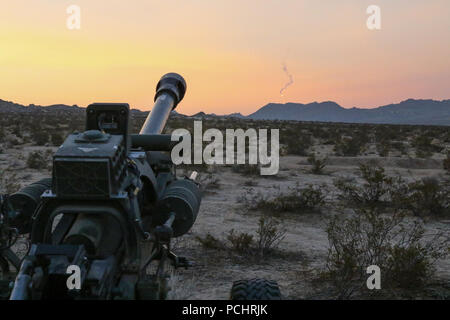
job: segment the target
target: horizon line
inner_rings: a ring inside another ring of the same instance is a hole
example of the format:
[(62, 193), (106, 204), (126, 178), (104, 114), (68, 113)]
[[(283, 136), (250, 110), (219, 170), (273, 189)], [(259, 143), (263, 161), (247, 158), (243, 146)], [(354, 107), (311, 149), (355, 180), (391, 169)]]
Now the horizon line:
[[(247, 115), (245, 115), (238, 111), (236, 112), (231, 112), (227, 114), (206, 113), (201, 110), (197, 112), (186, 116), (193, 116), (199, 113), (212, 114), (219, 116), (225, 116), (233, 114), (239, 114), (246, 117), (271, 104), (285, 105), (290, 104), (306, 105), (328, 103), (333, 103), (346, 110), (357, 109), (367, 110), (374, 109), (390, 105), (397, 104), (412, 100), (413, 101), (431, 101), (442, 102), (450, 100), (450, 98), (445, 99), (421, 98), (408, 98), (399, 102), (391, 102), (393, 103), (378, 106), (365, 108), (363, 107), (345, 107), (337, 102), (331, 100), (319, 101), (315, 101), (307, 103), (295, 102), (287, 102), (283, 103), (279, 102), (270, 102), (260, 107)], [(0, 98), (0, 101), (16, 104), (25, 107), (41, 107), (45, 108), (50, 107), (61, 105), (62, 106), (83, 108), (84, 110), (88, 106), (81, 106), (77, 104), (69, 104), (59, 103), (48, 105), (39, 105), (33, 103), (26, 105), (12, 101), (4, 100)], [(152, 110), (142, 110), (141, 108), (135, 107), (130, 106), (130, 110), (137, 110), (141, 112), (149, 112)], [(107, 101), (102, 103), (108, 103)], [(116, 102), (110, 102), (113, 103), (118, 103)], [(182, 115), (184, 114), (177, 112)], [(125, 101), (121, 103), (126, 103)], [(176, 109), (171, 110), (175, 111)]]

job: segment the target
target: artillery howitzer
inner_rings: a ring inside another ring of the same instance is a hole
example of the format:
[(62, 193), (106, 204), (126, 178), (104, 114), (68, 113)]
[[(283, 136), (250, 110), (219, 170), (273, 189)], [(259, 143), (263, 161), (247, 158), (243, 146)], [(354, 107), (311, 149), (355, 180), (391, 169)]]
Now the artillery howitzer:
[[(182, 77), (174, 73), (163, 76), (157, 86), (154, 108), (146, 120), (139, 135), (129, 135), (130, 110), (128, 104), (93, 104), (88, 106), (86, 112), (86, 132), (70, 134), (63, 144), (54, 155), (52, 179), (44, 179), (25, 188), (3, 201), (3, 216), (9, 217), (10, 226), (17, 228), (18, 233), (30, 233), (31, 248), (21, 264), (9, 299), (48, 299), (55, 298), (110, 299), (114, 298), (131, 299), (164, 298), (166, 285), (165, 265), (169, 262), (175, 267), (188, 267), (187, 260), (176, 256), (170, 249), (171, 238), (186, 234), (195, 222), (201, 200), (199, 186), (192, 178), (177, 178), (170, 156), (160, 151), (170, 151), (174, 143), (169, 135), (161, 134), (170, 113), (183, 98), (187, 85)], [(68, 290), (67, 282), (69, 266), (79, 267), (81, 287)], [(149, 276), (146, 271), (152, 262), (157, 262), (156, 272)]]
[[(166, 266), (169, 262), (174, 268), (190, 266), (188, 260), (175, 255), (171, 250), (171, 239), (187, 233), (195, 223), (201, 200), (199, 185), (195, 182), (196, 172), (189, 177), (177, 178), (175, 167), (169, 155), (163, 151), (170, 151), (177, 142), (169, 135), (161, 134), (171, 112), (183, 98), (186, 90), (186, 83), (179, 74), (169, 73), (162, 77), (156, 88), (155, 104), (138, 135), (129, 135), (130, 110), (128, 104), (94, 103), (86, 108), (86, 132), (70, 134), (54, 155), (52, 177), (32, 184), (14, 194), (1, 197), (0, 246), (0, 265), (7, 273), (10, 264), (19, 270), (10, 294), (10, 300), (41, 299), (165, 299), (168, 290)], [(234, 287), (234, 297), (239, 298), (251, 286), (256, 287), (261, 298), (270, 298), (271, 294), (279, 292), (273, 283), (262, 280), (253, 280), (248, 283), (239, 280)], [(20, 261), (10, 249), (18, 234), (30, 234), (30, 247), (26, 256)], [(71, 272), (79, 272), (78, 286), (69, 287)], [(147, 273), (150, 264), (154, 265), (154, 273)], [(254, 288), (249, 297), (257, 298)]]

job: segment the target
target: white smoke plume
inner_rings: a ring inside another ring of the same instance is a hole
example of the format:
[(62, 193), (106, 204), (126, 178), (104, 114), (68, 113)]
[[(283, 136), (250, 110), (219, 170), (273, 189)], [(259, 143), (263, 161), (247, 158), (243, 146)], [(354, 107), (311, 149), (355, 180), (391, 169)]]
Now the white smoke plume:
[(283, 96), (283, 92), (290, 86), (294, 83), (293, 77), (289, 72), (285, 63), (283, 61), (282, 67), (283, 65), (283, 70), (286, 74), (288, 76), (289, 80), (280, 91), (280, 95)]

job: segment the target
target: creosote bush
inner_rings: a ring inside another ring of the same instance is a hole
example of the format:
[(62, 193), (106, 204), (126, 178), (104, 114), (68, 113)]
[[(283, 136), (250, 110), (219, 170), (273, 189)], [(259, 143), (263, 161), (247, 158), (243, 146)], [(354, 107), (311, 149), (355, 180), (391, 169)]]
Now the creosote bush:
[(51, 134), (51, 141), (53, 145), (54, 146), (58, 146), (62, 145), (64, 141), (64, 137), (63, 136), (61, 133), (56, 133), (56, 132)]
[(442, 148), (432, 143), (432, 137), (426, 134), (422, 134), (415, 137), (412, 142), (412, 146), (415, 148), (416, 152), (416, 156), (419, 158), (427, 158), (431, 156), (434, 152), (439, 152), (443, 149)]
[(361, 165), (360, 170), (364, 183), (359, 185), (345, 179), (337, 179), (334, 183), (337, 188), (341, 193), (337, 197), (356, 207), (373, 208), (384, 208), (399, 209), (407, 211), (417, 216), (443, 217), (450, 214), (450, 187), (448, 182), (440, 182), (434, 178), (427, 178), (407, 184), (400, 176), (395, 178), (386, 176), (382, 167), (365, 165)]
[(256, 164), (255, 165), (251, 164), (236, 164), (232, 166), (232, 171), (243, 175), (255, 176), (259, 176), (260, 174), (260, 166)]
[(211, 249), (220, 249), (218, 250), (224, 249), (224, 244), (218, 239), (213, 236), (209, 233), (204, 237), (203, 238), (198, 236), (195, 238), (204, 248)]
[(409, 184), (405, 195), (401, 200), (405, 209), (409, 210), (416, 216), (422, 216), (442, 217), (450, 214), (450, 186), (444, 182), (441, 184), (436, 178), (426, 178)]
[(8, 168), (6, 169), (0, 169), (0, 194), (11, 194), (19, 190), (20, 186), (17, 182), (17, 174), (9, 169)]
[(354, 205), (361, 205), (371, 207), (386, 205), (392, 198), (392, 196), (397, 196), (397, 193), (401, 191), (401, 187), (404, 183), (400, 179), (396, 179), (386, 176), (384, 168), (377, 166), (373, 166), (366, 164), (361, 164), (359, 168), (361, 176), (364, 181), (363, 185), (359, 185), (346, 179), (341, 178), (334, 181), (334, 185), (341, 193), (338, 198)]
[(257, 247), (258, 253), (260, 257), (264, 257), (278, 247), (278, 246), (285, 236), (285, 231), (280, 229), (280, 223), (273, 218), (265, 216), (261, 216), (258, 223), (257, 238)]
[(281, 229), (281, 225), (280, 222), (271, 217), (261, 216), (258, 222), (258, 226), (254, 235), (246, 232), (238, 232), (233, 229), (230, 230), (226, 238), (227, 242), (225, 243), (208, 233), (204, 238), (200, 237), (196, 237), (196, 238), (204, 248), (220, 250), (228, 249), (229, 251), (243, 255), (259, 258), (267, 257), (269, 254), (273, 253), (285, 237), (285, 231)]
[(212, 191), (220, 188), (220, 179), (215, 175), (211, 173), (208, 173), (204, 174), (200, 174), (198, 181), (200, 184), (202, 192), (214, 192)]
[(309, 148), (313, 145), (313, 141), (310, 134), (305, 134), (294, 129), (288, 129), (285, 133), (281, 135), (281, 143), (286, 144), (287, 153), (293, 155), (303, 156), (307, 156), (308, 152), (307, 152)]
[(450, 153), (448, 153), (447, 156), (448, 157), (443, 160), (443, 169), (447, 172), (445, 173), (450, 174)]
[(366, 143), (367, 142), (362, 139), (356, 135), (350, 138), (346, 137), (342, 138), (336, 142), (335, 147), (334, 149), (337, 156), (349, 156), (354, 157), (360, 154), (364, 149)]
[(236, 233), (234, 229), (231, 229), (227, 235), (227, 239), (231, 245), (231, 249), (240, 253), (249, 253), (251, 249), (253, 242), (253, 236), (247, 233)]
[(47, 156), (41, 151), (34, 151), (29, 154), (27, 161), (27, 166), (32, 169), (36, 169), (40, 170), (42, 169), (46, 169), (48, 165), (47, 158)]
[(316, 158), (315, 154), (311, 154), (307, 159), (308, 162), (311, 166), (312, 164), (311, 173), (316, 174), (321, 174), (325, 173), (323, 171), (325, 167), (328, 160), (328, 158)]
[(447, 257), (448, 253), (449, 240), (442, 233), (434, 235), (431, 239), (425, 239), (423, 224), (419, 220), (409, 221), (399, 212), (386, 216), (381, 214), (372, 208), (361, 212), (348, 218), (337, 216), (331, 219), (326, 230), (329, 242), (326, 274), (334, 285), (336, 296), (342, 299), (350, 298), (356, 294), (373, 294), (366, 287), (367, 276), (366, 267), (375, 265), (381, 268), (383, 294), (391, 293), (397, 290), (421, 290), (433, 273), (433, 266), (436, 260)]
[(273, 195), (268, 195), (261, 192), (255, 192), (253, 188), (247, 189), (247, 193), (244, 194), (237, 200), (243, 203), (248, 210), (260, 210), (273, 213), (284, 212), (293, 212), (298, 213), (315, 211), (321, 207), (325, 202), (325, 195), (322, 190), (324, 188), (308, 185), (307, 187), (301, 188), (298, 183), (295, 187), (289, 187), (288, 191), (284, 193), (280, 190)]
[(49, 140), (49, 136), (48, 132), (35, 129), (37, 130), (32, 131), (32, 136), (37, 146), (42, 146), (46, 144)]

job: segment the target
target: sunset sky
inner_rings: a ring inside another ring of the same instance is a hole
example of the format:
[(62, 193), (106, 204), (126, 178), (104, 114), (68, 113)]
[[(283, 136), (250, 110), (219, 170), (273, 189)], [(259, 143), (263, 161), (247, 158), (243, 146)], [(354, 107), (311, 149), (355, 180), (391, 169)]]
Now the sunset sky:
[[(171, 0), (133, 0), (0, 0), (0, 99), (21, 103), (45, 105), (60, 103), (84, 106), (93, 102), (128, 102), (132, 108), (151, 109), (156, 82), (166, 72), (177, 72), (184, 76), (188, 85), (187, 95), (177, 110), (188, 115), (201, 111), (219, 114), (238, 112), (248, 114), (270, 102), (295, 102), (334, 101), (345, 107), (374, 107), (413, 98), (450, 99), (450, 0), (444, 0)], [(66, 27), (67, 7), (73, 4), (81, 7), (81, 30), (70, 30)], [(381, 30), (368, 30), (366, 8), (373, 4), (381, 7)], [(280, 89), (290, 80), (283, 70), (283, 62), (295, 81), (280, 96)]]

